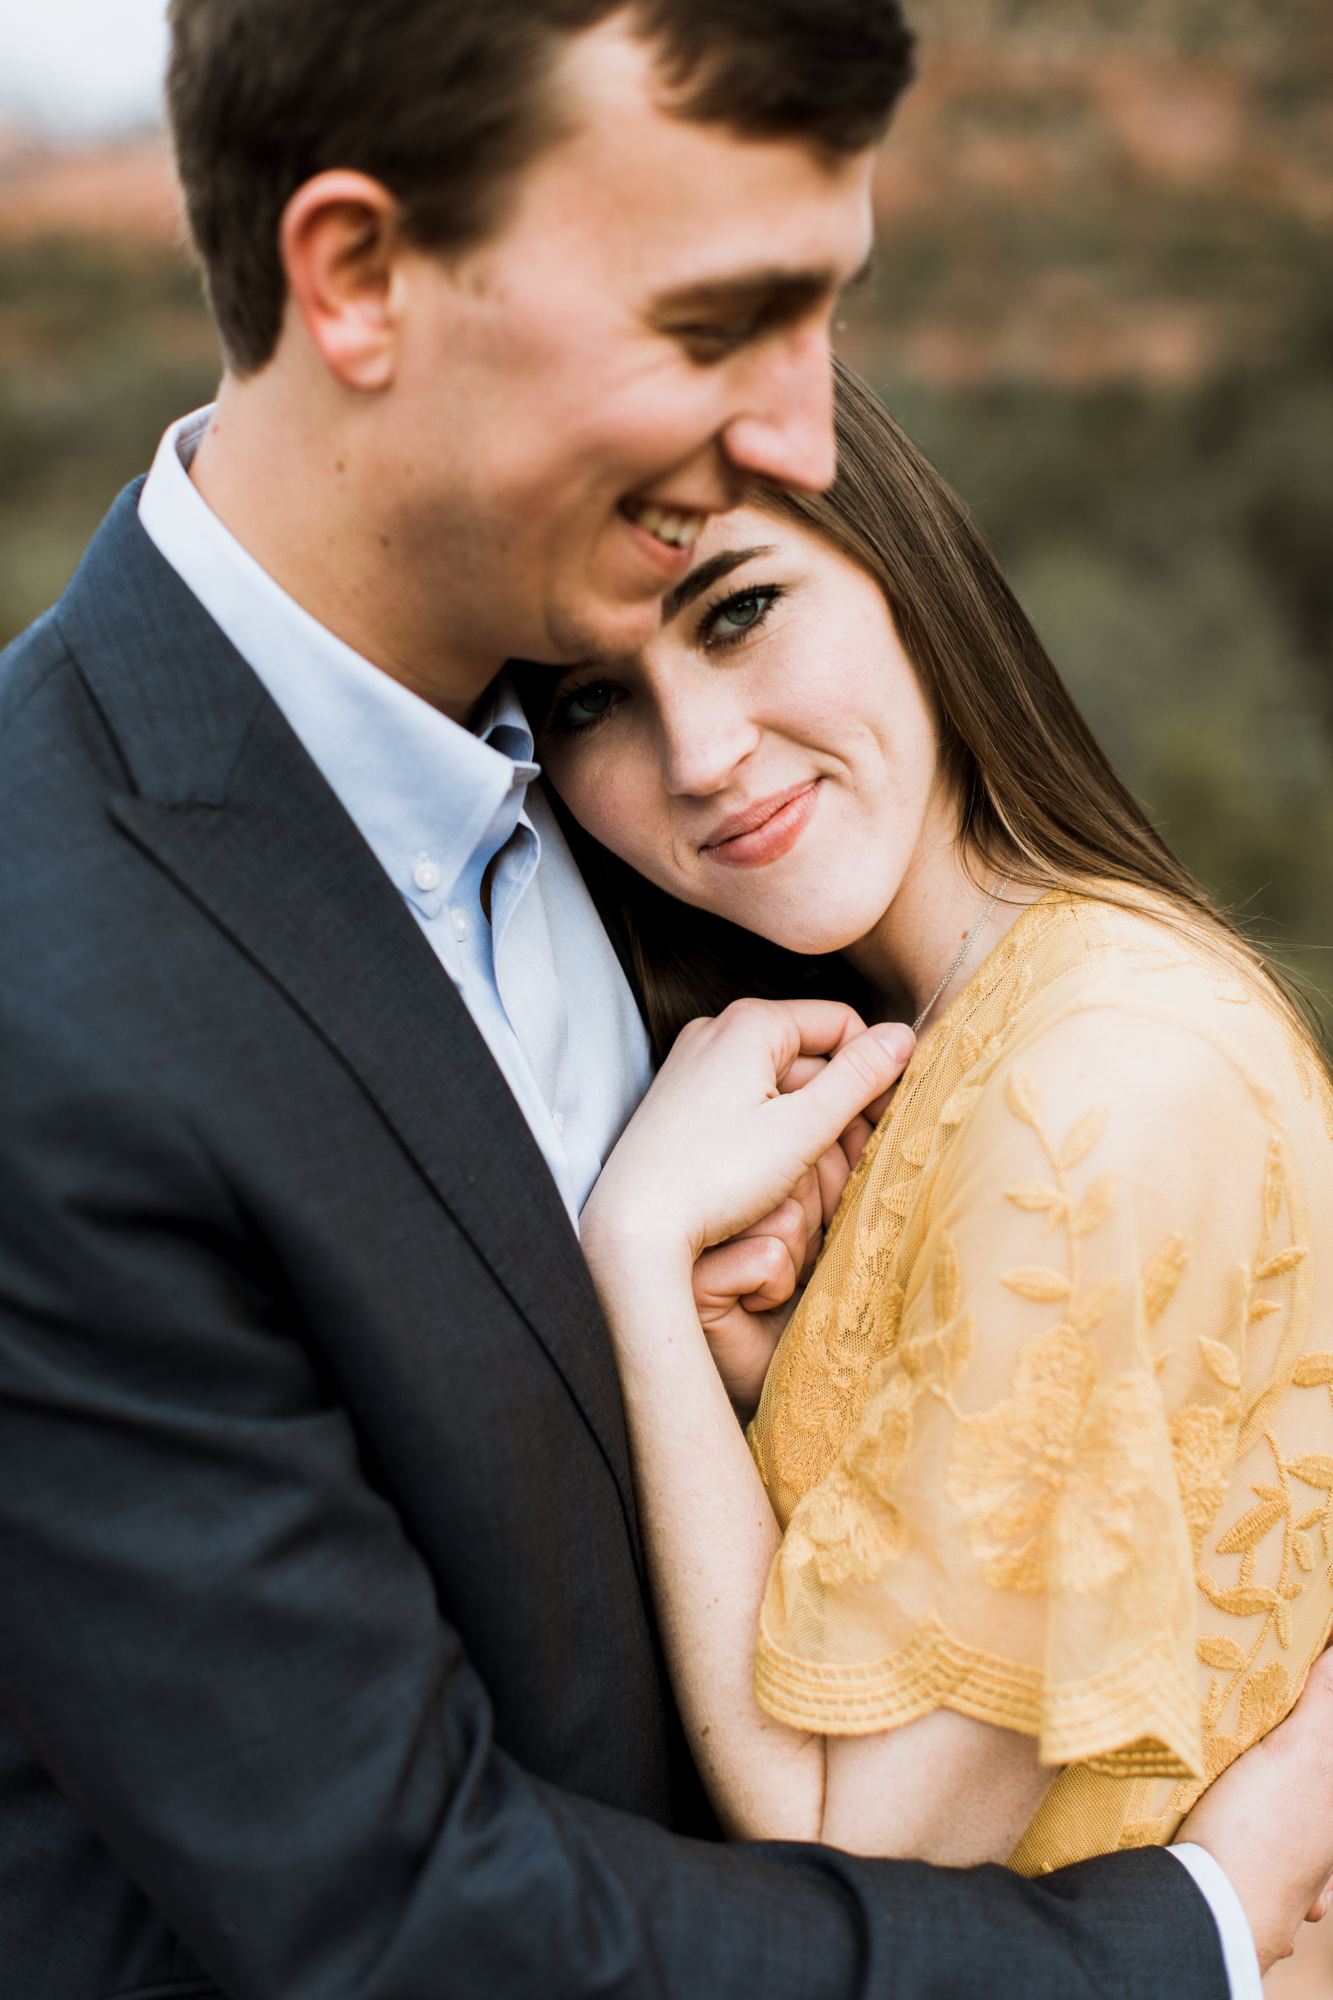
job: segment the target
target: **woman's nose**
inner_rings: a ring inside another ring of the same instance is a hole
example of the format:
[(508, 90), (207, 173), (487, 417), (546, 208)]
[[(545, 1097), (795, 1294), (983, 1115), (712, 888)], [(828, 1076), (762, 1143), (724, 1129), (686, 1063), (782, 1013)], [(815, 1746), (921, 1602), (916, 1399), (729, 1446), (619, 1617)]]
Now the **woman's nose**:
[(751, 754), (759, 739), (759, 729), (731, 695), (720, 690), (712, 697), (677, 698), (661, 709), (663, 783), (671, 795), (708, 797), (723, 790), (739, 765)]

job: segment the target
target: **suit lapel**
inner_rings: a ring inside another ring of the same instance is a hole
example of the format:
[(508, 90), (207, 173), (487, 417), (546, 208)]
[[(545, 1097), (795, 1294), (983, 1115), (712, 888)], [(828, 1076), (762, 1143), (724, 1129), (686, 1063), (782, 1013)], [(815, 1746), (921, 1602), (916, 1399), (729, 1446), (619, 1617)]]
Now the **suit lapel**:
[(535, 1141), (467, 1010), (387, 877), (260, 683), (142, 532), (132, 489), (119, 500), (59, 608), (60, 624), (129, 766), (133, 789), (111, 800), (112, 815), (125, 832), (170, 873), (286, 995), (356, 1077), (546, 1350), (587, 1420), (618, 1485), (636, 1549), (633, 1496), (622, 1410), (609, 1342), (568, 1215)]

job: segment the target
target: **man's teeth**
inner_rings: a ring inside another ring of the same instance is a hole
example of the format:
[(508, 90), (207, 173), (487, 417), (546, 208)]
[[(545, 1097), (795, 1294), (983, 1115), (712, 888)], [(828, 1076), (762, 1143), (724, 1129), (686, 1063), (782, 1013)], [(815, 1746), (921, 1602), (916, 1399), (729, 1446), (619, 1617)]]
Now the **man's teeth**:
[(641, 504), (629, 503), (625, 510), (634, 522), (669, 545), (684, 548), (693, 547), (702, 531), (706, 518), (703, 514), (676, 512), (651, 503)]

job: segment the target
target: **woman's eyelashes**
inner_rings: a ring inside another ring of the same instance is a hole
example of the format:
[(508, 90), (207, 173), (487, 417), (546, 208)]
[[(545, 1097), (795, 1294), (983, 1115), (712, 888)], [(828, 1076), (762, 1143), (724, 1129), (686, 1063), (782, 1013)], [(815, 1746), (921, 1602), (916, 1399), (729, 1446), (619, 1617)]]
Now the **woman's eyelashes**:
[(785, 594), (777, 584), (751, 587), (732, 593), (705, 611), (698, 628), (698, 644), (713, 649), (738, 643), (763, 625), (776, 602)]
[[(696, 629), (694, 644), (711, 653), (740, 643), (763, 626), (774, 605), (786, 594), (780, 585), (758, 585), (735, 591), (705, 610)], [(541, 732), (567, 737), (585, 733), (607, 718), (626, 698), (626, 688), (602, 679), (590, 679), (556, 694)]]
[(599, 680), (593, 680), (568, 690), (556, 697), (544, 725), (544, 732), (559, 735), (576, 735), (592, 728), (606, 717), (623, 698), (624, 691), (613, 684)]

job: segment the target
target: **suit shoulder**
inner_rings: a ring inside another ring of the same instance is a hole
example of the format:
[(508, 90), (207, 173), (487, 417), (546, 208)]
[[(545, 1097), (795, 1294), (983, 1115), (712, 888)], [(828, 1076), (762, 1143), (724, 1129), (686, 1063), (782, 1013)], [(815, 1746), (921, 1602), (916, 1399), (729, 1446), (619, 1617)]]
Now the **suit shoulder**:
[(52, 812), (63, 818), (77, 799), (103, 795), (108, 784), (125, 783), (125, 768), (103, 710), (85, 674), (85, 665), (63, 616), (64, 598), (0, 652), (0, 808), (6, 841), (18, 837), (22, 827), (34, 833)]
[(36, 694), (59, 669), (72, 664), (72, 655), (58, 621), (57, 609), (53, 606), (0, 652), (0, 734), (8, 733)]

